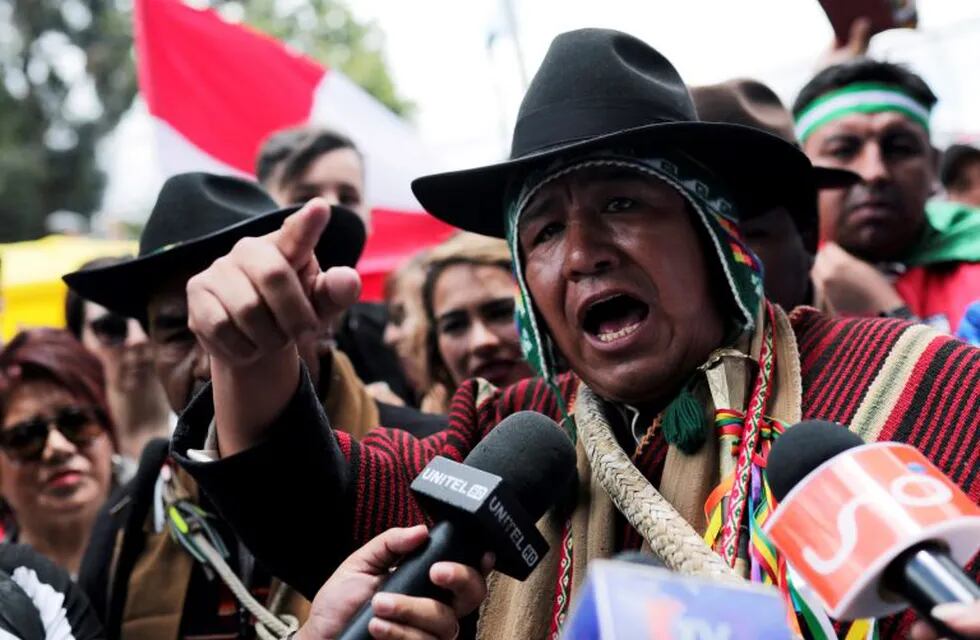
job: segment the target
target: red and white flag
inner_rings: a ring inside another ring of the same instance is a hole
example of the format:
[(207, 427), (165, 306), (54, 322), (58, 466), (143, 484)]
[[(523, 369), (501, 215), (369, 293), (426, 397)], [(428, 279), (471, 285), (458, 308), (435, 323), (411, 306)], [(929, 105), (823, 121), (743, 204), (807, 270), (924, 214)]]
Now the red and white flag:
[(243, 25), (228, 23), (212, 10), (197, 10), (178, 0), (137, 0), (135, 7), (135, 37), (140, 88), (156, 128), (159, 164), (167, 175), (189, 171), (204, 171), (252, 176), (258, 148), (267, 135), (282, 128), (308, 123), (325, 125), (351, 136), (367, 159), (367, 197), (372, 206), (372, 232), (358, 268), (364, 282), (364, 299), (380, 299), (384, 276), (418, 250), (444, 240), (453, 229), (425, 213), (410, 191), (410, 180), (435, 169), (435, 164), (409, 126), (339, 71), (326, 68), (269, 37)]

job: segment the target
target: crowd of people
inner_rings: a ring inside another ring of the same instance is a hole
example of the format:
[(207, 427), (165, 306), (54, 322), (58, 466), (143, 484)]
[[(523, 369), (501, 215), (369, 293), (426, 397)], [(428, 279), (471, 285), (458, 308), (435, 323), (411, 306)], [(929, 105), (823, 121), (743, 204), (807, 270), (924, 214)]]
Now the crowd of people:
[[(556, 37), (522, 102), (508, 160), (489, 166), (421, 177), (411, 185), (423, 208), (460, 231), (441, 244), (422, 250), (388, 276), (383, 304), (360, 301), (356, 266), (371, 226), (363, 157), (352, 138), (312, 125), (274, 133), (256, 154), (256, 181), (205, 173), (173, 175), (160, 190), (134, 257), (106, 257), (67, 275), (66, 329), (25, 329), (0, 350), (0, 483), (5, 541), (28, 545), (70, 574), (109, 638), (335, 638), (365, 601), (373, 604), (375, 638), (557, 638), (590, 561), (626, 550), (647, 550), (677, 565), (676, 551), (708, 557), (727, 573), (787, 590), (785, 580), (750, 551), (764, 533), (748, 523), (773, 439), (802, 419), (843, 423), (867, 441), (897, 441), (915, 446), (977, 502), (980, 497), (980, 149), (963, 144), (937, 151), (930, 136), (930, 113), (938, 99), (922, 78), (904, 66), (859, 56), (816, 71), (788, 109), (768, 86), (748, 78), (689, 88), (663, 53), (629, 34), (586, 28)], [(578, 485), (537, 524), (552, 550), (524, 583), (493, 571), (492, 556), (477, 567), (438, 562), (429, 575), (453, 596), (447, 602), (375, 591), (391, 567), (426, 540), (427, 516), (409, 486), (437, 454), (461, 462), (506, 415), (529, 409), (553, 418), (578, 450)], [(909, 612), (875, 621), (878, 638), (936, 637)], [(980, 638), (979, 605), (937, 612), (950, 627)], [(823, 637), (803, 614), (794, 630), (802, 637)], [(645, 515), (654, 504), (666, 520), (653, 528)], [(663, 526), (679, 533), (665, 543)], [(980, 579), (976, 560), (966, 570)]]

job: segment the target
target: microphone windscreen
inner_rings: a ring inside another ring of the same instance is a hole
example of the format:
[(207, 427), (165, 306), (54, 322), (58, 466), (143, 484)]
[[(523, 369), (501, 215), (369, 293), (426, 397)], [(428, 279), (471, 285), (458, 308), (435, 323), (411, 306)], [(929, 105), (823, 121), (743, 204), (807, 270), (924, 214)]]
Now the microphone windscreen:
[(511, 415), (503, 420), (482, 439), (463, 461), (467, 465), (499, 476), (506, 482), (528, 514), (536, 521), (553, 505), (557, 502), (576, 475), (576, 452), (571, 440), (555, 421), (537, 412), (523, 411)]
[(846, 450), (864, 444), (860, 437), (837, 423), (819, 420), (805, 420), (789, 428), (775, 440), (767, 458), (766, 469), (770, 487), (777, 501), (781, 501), (799, 482), (824, 462)]

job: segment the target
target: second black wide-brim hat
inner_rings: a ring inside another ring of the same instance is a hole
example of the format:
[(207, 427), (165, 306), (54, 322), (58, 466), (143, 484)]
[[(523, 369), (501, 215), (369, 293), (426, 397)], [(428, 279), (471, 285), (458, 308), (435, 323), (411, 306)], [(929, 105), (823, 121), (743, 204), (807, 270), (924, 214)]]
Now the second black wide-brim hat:
[[(265, 235), (279, 229), (287, 216), (298, 210), (300, 206), (280, 208), (257, 183), (239, 178), (199, 172), (174, 175), (163, 185), (140, 239), (138, 256), (133, 259), (105, 267), (76, 271), (63, 277), (64, 282), (82, 297), (123, 315), (145, 320), (150, 297), (177, 278), (189, 277), (205, 269), (216, 259), (227, 254), (240, 239)], [(316, 244), (315, 253), (321, 268), (356, 265), (366, 241), (365, 225), (355, 213), (342, 207), (332, 206), (330, 223)]]
[(672, 64), (659, 52), (632, 35), (605, 29), (583, 29), (560, 34), (552, 43), (521, 104), (513, 136), (510, 160), (474, 169), (424, 176), (413, 181), (413, 191), (427, 212), (463, 230), (505, 238), (504, 201), (509, 186), (532, 170), (566, 154), (579, 154), (595, 149), (628, 147), (636, 151), (656, 156), (658, 149), (684, 152), (712, 170), (719, 178), (745, 192), (779, 189), (791, 199), (784, 204), (807, 215), (816, 215), (816, 186), (813, 166), (799, 148), (777, 136), (743, 125), (700, 121), (687, 88)]

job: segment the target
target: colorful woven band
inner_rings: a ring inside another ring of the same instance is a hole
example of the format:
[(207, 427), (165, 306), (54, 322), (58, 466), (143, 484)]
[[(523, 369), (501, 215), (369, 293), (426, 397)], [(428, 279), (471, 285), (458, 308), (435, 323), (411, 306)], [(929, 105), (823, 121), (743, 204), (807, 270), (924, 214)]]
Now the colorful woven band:
[(800, 111), (796, 119), (795, 132), (801, 144), (817, 129), (830, 122), (854, 113), (875, 113), (891, 111), (901, 113), (919, 124), (928, 132), (930, 109), (919, 102), (896, 86), (877, 83), (856, 83), (820, 96)]

